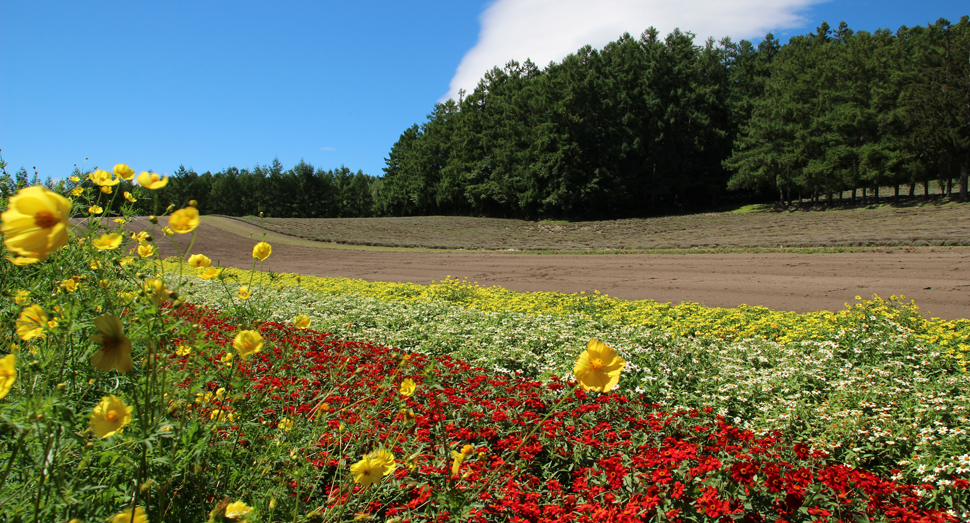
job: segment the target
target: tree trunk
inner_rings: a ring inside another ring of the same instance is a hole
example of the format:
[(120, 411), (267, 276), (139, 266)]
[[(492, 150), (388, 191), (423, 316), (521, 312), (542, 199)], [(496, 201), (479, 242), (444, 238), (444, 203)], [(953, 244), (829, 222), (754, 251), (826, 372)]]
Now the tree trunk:
[(874, 202), (874, 204), (878, 205), (879, 201), (879, 187), (880, 186), (876, 185), (873, 192)]
[(913, 199), (915, 195), (915, 182), (911, 182), (909, 185), (909, 199)]
[(952, 191), (953, 181), (952, 177), (948, 177), (946, 184), (946, 197), (948, 198), (952, 197)]
[(968, 179), (970, 168), (970, 157), (965, 158), (961, 166), (960, 183), (960, 191), (959, 202), (968, 202)]
[(894, 203), (898, 204), (899, 202), (900, 185), (896, 183), (895, 188), (894, 199)]
[(929, 179), (927, 179), (923, 182), (924, 192), (924, 197), (925, 199), (929, 199), (929, 188), (928, 190), (929, 183)]
[(867, 205), (867, 189), (866, 187), (862, 187), (862, 203), (863, 205)]
[(784, 206), (785, 202), (784, 194), (784, 190), (782, 186), (778, 186), (779, 194), (779, 204), (780, 206)]
[(857, 189), (855, 188), (854, 187), (851, 191), (851, 203), (854, 205), (856, 203), (857, 195)]

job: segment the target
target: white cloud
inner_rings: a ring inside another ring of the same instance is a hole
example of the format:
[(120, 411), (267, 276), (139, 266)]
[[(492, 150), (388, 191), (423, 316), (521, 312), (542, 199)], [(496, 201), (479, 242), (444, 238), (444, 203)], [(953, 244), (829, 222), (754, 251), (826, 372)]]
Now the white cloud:
[(542, 69), (551, 61), (558, 61), (587, 44), (599, 49), (625, 32), (637, 37), (650, 26), (657, 27), (662, 38), (677, 28), (695, 34), (695, 44), (702, 45), (709, 36), (718, 39), (729, 35), (734, 41), (762, 37), (768, 32), (798, 26), (804, 21), (799, 14), (805, 7), (828, 0), (497, 0), (481, 14), (481, 29), (477, 44), (465, 54), (450, 84), (449, 92), (441, 99), (457, 98), (460, 87), (471, 92), (487, 71), (496, 66), (502, 67), (511, 60), (524, 61), (529, 58)]

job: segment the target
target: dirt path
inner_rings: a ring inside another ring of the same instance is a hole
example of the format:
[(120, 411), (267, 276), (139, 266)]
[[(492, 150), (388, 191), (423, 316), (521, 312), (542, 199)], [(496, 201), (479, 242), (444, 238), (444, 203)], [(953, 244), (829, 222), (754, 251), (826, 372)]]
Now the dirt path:
[[(744, 304), (794, 311), (840, 310), (857, 295), (867, 298), (875, 294), (886, 298), (894, 294), (915, 300), (925, 314), (946, 319), (970, 318), (970, 248), (891, 248), (873, 252), (826, 254), (526, 255), (479, 252), (436, 252), (348, 248), (316, 243), (268, 232), (265, 239), (273, 245), (273, 255), (263, 264), (266, 270), (310, 275), (358, 278), (370, 281), (393, 281), (425, 283), (448, 276), (519, 291), (600, 292), (624, 299), (651, 299), (663, 302), (693, 301), (708, 306), (731, 307)], [(258, 228), (224, 217), (204, 217), (192, 253), (203, 253), (224, 266), (252, 268), (251, 246), (263, 236)], [(138, 221), (130, 225), (131, 230), (144, 230), (147, 222)], [(177, 238), (184, 249), (188, 242), (187, 236)], [(163, 249), (162, 255), (175, 254), (173, 249)]]

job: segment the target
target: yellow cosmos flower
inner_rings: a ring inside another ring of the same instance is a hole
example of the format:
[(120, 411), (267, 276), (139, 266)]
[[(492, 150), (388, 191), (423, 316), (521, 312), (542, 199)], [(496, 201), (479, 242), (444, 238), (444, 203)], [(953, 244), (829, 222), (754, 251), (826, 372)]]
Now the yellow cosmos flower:
[(192, 351), (191, 347), (187, 345), (181, 345), (176, 349), (176, 354), (181, 357), (184, 357), (190, 355)]
[(580, 385), (584, 390), (594, 390), (602, 392), (606, 392), (614, 388), (618, 383), (620, 374), (626, 362), (615, 353), (612, 348), (601, 342), (591, 339), (588, 344), (587, 348), (577, 359), (574, 369), (574, 374)]
[(293, 322), (296, 328), (301, 329), (305, 329), (309, 327), (311, 320), (308, 316), (300, 314), (294, 317)]
[(206, 280), (218, 278), (223, 269), (214, 267), (207, 267), (199, 273), (198, 277)]
[(88, 209), (89, 214), (93, 215), (97, 215), (103, 213), (103, 208), (99, 206), (95, 205), (91, 205)]
[(282, 418), (278, 424), (277, 423), (277, 428), (281, 429), (285, 431), (289, 431), (293, 428), (293, 423), (290, 419), (286, 418)]
[(365, 489), (374, 483), (379, 482), (386, 475), (387, 467), (386, 463), (381, 459), (375, 458), (365, 454), (362, 460), (352, 465), (351, 470), (355, 482), (359, 484)]
[(259, 242), (254, 246), (253, 251), (253, 257), (261, 261), (263, 261), (270, 256), (272, 252), (272, 248), (270, 244), (266, 242)]
[(452, 470), (451, 468), (452, 475), (457, 475), (460, 467), (464, 460), (474, 451), (474, 447), (471, 445), (465, 445), (460, 452), (456, 451), (451, 451), (452, 459), (453, 457)]
[(169, 218), (169, 227), (175, 232), (181, 234), (190, 232), (197, 228), (199, 224), (199, 213), (196, 208), (191, 206), (186, 208), (175, 211)]
[(68, 238), (67, 229), (71, 206), (71, 201), (41, 186), (33, 186), (22, 189), (8, 200), (8, 209), (0, 214), (0, 232), (4, 237), (4, 246), (19, 257), (12, 260), (16, 265), (24, 265), (45, 260), (52, 252), (65, 244)]
[(16, 321), (16, 331), (21, 340), (27, 341), (36, 337), (43, 336), (44, 331), (48, 325), (48, 317), (45, 311), (38, 305), (34, 304), (24, 309)]
[(73, 182), (78, 183), (76, 182), (80, 182), (80, 178), (77, 176), (70, 176), (69, 179)]
[(75, 197), (77, 197), (83, 194), (83, 188), (81, 187), (76, 187), (71, 190), (71, 195)]
[(101, 264), (99, 260), (91, 260), (90, 264), (89, 265), (92, 270), (97, 270), (101, 268)]
[(252, 508), (241, 501), (232, 502), (230, 503), (228, 498), (225, 498), (217, 503), (214, 509), (210, 512), (208, 523), (219, 523), (223, 522), (234, 523), (243, 523), (248, 521), (252, 514)]
[(385, 466), (384, 476), (391, 474), (396, 469), (397, 465), (393, 453), (382, 447), (378, 450), (365, 456), (368, 457), (380, 460)]
[(263, 345), (263, 339), (259, 332), (251, 330), (245, 330), (238, 333), (233, 340), (233, 346), (238, 352), (240, 356), (244, 359), (253, 354), (259, 353)]
[(194, 254), (189, 257), (187, 261), (190, 266), (196, 268), (204, 268), (209, 267), (211, 263), (211, 259), (206, 256), (202, 254)]
[(232, 365), (233, 355), (232, 353), (226, 353), (221, 359), (220, 361), (226, 365), (228, 367)]
[(241, 286), (236, 296), (242, 300), (246, 300), (252, 295), (248, 286), (242, 285), (244, 286)]
[(120, 181), (107, 171), (101, 170), (96, 170), (88, 175), (89, 180), (99, 186), (104, 187), (117, 185)]
[(153, 245), (147, 243), (143, 243), (138, 246), (137, 251), (140, 257), (144, 258), (152, 256), (155, 253), (156, 249)]
[(131, 509), (127, 509), (121, 513), (108, 520), (108, 523), (149, 523), (148, 517), (145, 511), (142, 507), (135, 507), (134, 515), (133, 517)]
[(116, 367), (119, 372), (126, 373), (133, 369), (133, 361), (130, 355), (132, 348), (132, 342), (123, 332), (123, 327), (120, 319), (113, 315), (102, 315), (93, 320), (100, 334), (91, 336), (91, 341), (100, 344), (101, 348), (91, 356), (91, 364), (98, 370), (108, 371)]
[(174, 232), (170, 227), (166, 226), (162, 228), (163, 235), (164, 234), (168, 236), (174, 236)]
[(126, 191), (123, 194), (124, 198), (128, 201), (134, 204), (137, 200), (130, 192)]
[(165, 187), (169, 181), (167, 176), (162, 177), (155, 173), (151, 173), (144, 171), (138, 175), (137, 182), (144, 187), (152, 190), (156, 190)]
[(119, 247), (122, 241), (122, 236), (118, 233), (111, 233), (109, 234), (103, 234), (98, 238), (92, 241), (92, 245), (99, 250), (110, 250)]
[(118, 397), (112, 395), (103, 397), (101, 401), (94, 409), (89, 421), (90, 427), (96, 436), (100, 438), (105, 438), (120, 433), (125, 425), (127, 425), (131, 420), (132, 407), (128, 406)]
[(147, 231), (142, 231), (136, 234), (132, 233), (131, 237), (140, 243), (144, 243), (151, 240), (151, 237)]
[(101, 188), (100, 186), (100, 191), (105, 194), (110, 194), (114, 191), (113, 190), (111, 186), (102, 186)]
[(167, 289), (163, 281), (159, 279), (147, 279), (143, 287), (146, 294), (157, 307), (164, 301), (167, 296)]
[(116, 164), (113, 169), (113, 173), (119, 178), (127, 181), (131, 181), (135, 174), (133, 169), (129, 166), (125, 164)]
[(400, 394), (406, 397), (412, 396), (416, 390), (416, 385), (414, 381), (410, 378), (402, 381), (400, 388)]
[(14, 354), (9, 354), (0, 360), (0, 400), (7, 395), (15, 382), (17, 375), (15, 364), (16, 359)]
[(66, 292), (74, 292), (77, 288), (78, 284), (76, 280), (72, 279), (67, 279), (60, 282), (60, 287)]
[(29, 302), (29, 298), (30, 294), (29, 291), (23, 290), (18, 290), (13, 298), (14, 302), (18, 305), (25, 305)]

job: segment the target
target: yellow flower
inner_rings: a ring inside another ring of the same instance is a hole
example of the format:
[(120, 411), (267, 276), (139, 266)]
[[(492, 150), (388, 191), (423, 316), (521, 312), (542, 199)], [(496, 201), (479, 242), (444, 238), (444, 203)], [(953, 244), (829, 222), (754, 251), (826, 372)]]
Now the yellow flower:
[(238, 501), (230, 503), (228, 498), (225, 498), (217, 503), (215, 508), (210, 512), (208, 523), (226, 522), (237, 523), (241, 523), (246, 522), (251, 515), (253, 509), (242, 501)]
[(97, 270), (101, 268), (101, 264), (99, 260), (91, 260), (90, 264), (89, 265), (92, 270)]
[(244, 285), (245, 286), (241, 286), (236, 296), (242, 300), (247, 300), (251, 295), (251, 291), (250, 293), (249, 287)]
[(147, 231), (142, 231), (136, 234), (132, 233), (131, 237), (140, 243), (144, 243), (150, 240), (151, 237)]
[(175, 232), (181, 234), (190, 232), (197, 228), (199, 224), (199, 213), (196, 208), (191, 206), (186, 208), (175, 211), (169, 218), (169, 227)]
[(119, 178), (127, 181), (131, 181), (134, 176), (134, 170), (129, 166), (125, 164), (116, 164), (113, 169), (113, 173)]
[(116, 185), (121, 181), (113, 177), (112, 173), (102, 170), (97, 170), (88, 174), (88, 179), (97, 185), (103, 187)]
[(124, 426), (128, 424), (131, 420), (132, 407), (128, 406), (118, 397), (113, 395), (103, 397), (101, 401), (94, 409), (89, 421), (89, 425), (96, 436), (100, 438), (105, 438), (115, 434), (119, 434)]
[(71, 190), (71, 195), (75, 197), (77, 197), (83, 194), (83, 188), (81, 187), (76, 187)]
[(382, 447), (378, 450), (365, 456), (368, 457), (380, 460), (384, 464), (385, 470), (383, 475), (386, 476), (392, 473), (397, 467), (394, 454)]
[(387, 467), (383, 460), (365, 454), (362, 460), (352, 465), (351, 470), (355, 482), (361, 484), (362, 488), (366, 489), (372, 484), (381, 480), (385, 474)]
[(218, 278), (222, 271), (222, 269), (214, 267), (207, 267), (199, 273), (198, 277), (206, 280)]
[(166, 235), (170, 237), (174, 235), (174, 231), (169, 227), (167, 226), (162, 228), (162, 232)]
[(293, 322), (296, 328), (301, 329), (305, 329), (309, 327), (311, 320), (308, 316), (300, 314), (294, 317)]
[(29, 291), (23, 290), (18, 290), (13, 298), (14, 302), (18, 305), (26, 305), (29, 301), (29, 295), (30, 295)]
[(176, 354), (181, 357), (184, 357), (190, 355), (192, 351), (192, 347), (185, 345), (181, 345), (176, 349)]
[(137, 251), (140, 257), (146, 258), (152, 256), (155, 252), (156, 248), (152, 245), (147, 243), (143, 243), (138, 246)]
[(143, 287), (146, 294), (157, 307), (164, 301), (167, 296), (167, 289), (163, 281), (159, 279), (147, 279)]
[(114, 249), (120, 246), (122, 239), (121, 233), (112, 233), (110, 234), (103, 234), (98, 238), (92, 241), (92, 245), (99, 250), (109, 250)]
[(150, 523), (147, 515), (142, 507), (136, 507), (133, 518), (131, 509), (127, 509), (121, 513), (108, 520), (108, 523)]
[(400, 388), (400, 392), (402, 396), (408, 397), (412, 396), (416, 390), (416, 386), (415, 382), (411, 379), (406, 379), (401, 382)]
[(73, 182), (78, 183), (76, 182), (80, 182), (80, 178), (76, 176), (70, 176), (69, 179)]
[(44, 310), (38, 305), (34, 304), (24, 309), (16, 321), (16, 330), (18, 335), (22, 340), (27, 341), (39, 336), (43, 336), (43, 332), (48, 324), (48, 318)]
[(253, 251), (253, 257), (262, 261), (263, 261), (270, 256), (272, 252), (272, 248), (270, 244), (266, 242), (259, 242), (254, 246)]
[(134, 204), (137, 200), (130, 192), (126, 191), (123, 194), (124, 198), (128, 201)]
[(16, 379), (17, 375), (15, 364), (15, 354), (9, 354), (0, 360), (0, 400), (7, 395)]
[(67, 279), (60, 282), (60, 287), (66, 292), (74, 292), (77, 288), (77, 281), (73, 279)]
[(460, 467), (464, 460), (474, 451), (474, 447), (471, 445), (465, 445), (460, 452), (456, 451), (450, 451), (453, 459), (452, 467), (451, 471), (453, 475), (457, 475)]
[(626, 362), (615, 353), (612, 348), (603, 343), (590, 339), (586, 349), (577, 359), (574, 369), (574, 374), (580, 385), (584, 390), (594, 390), (602, 392), (606, 392), (614, 388), (618, 383), (620, 374)]
[(105, 194), (111, 194), (113, 190), (112, 189), (110, 186), (102, 186), (101, 188), (100, 186), (100, 191)]
[(263, 339), (259, 332), (251, 330), (245, 330), (238, 333), (233, 340), (233, 346), (238, 352), (244, 360), (249, 356), (260, 352), (263, 345)]
[(187, 261), (190, 266), (197, 268), (204, 268), (209, 267), (211, 263), (211, 259), (206, 256), (202, 254), (194, 254), (189, 257)]
[(91, 341), (103, 345), (100, 349), (91, 356), (91, 364), (99, 370), (108, 371), (116, 367), (120, 372), (125, 373), (133, 369), (133, 362), (131, 357), (132, 343), (128, 337), (124, 335), (121, 321), (116, 315), (102, 315), (93, 320), (100, 334), (91, 336)]
[(112, 220), (115, 223), (122, 225), (126, 223), (126, 220), (123, 218), (116, 218)]
[(293, 422), (287, 418), (282, 418), (278, 424), (277, 423), (277, 428), (287, 431), (291, 430), (293, 426)]
[(232, 353), (227, 353), (221, 358), (221, 362), (223, 362), (227, 367), (232, 365), (233, 355)]
[(89, 214), (94, 215), (100, 214), (103, 213), (103, 208), (99, 206), (95, 205), (91, 205), (88, 209)]
[(71, 204), (69, 200), (41, 186), (33, 186), (22, 189), (9, 199), (7, 210), (0, 214), (0, 232), (4, 237), (4, 243), (8, 250), (19, 256), (13, 260), (16, 265), (24, 265), (45, 260), (52, 252), (65, 244), (68, 238), (67, 230)]
[(138, 175), (137, 182), (144, 187), (153, 190), (159, 189), (165, 187), (168, 182), (168, 176), (161, 177), (156, 173), (149, 173), (144, 171)]

